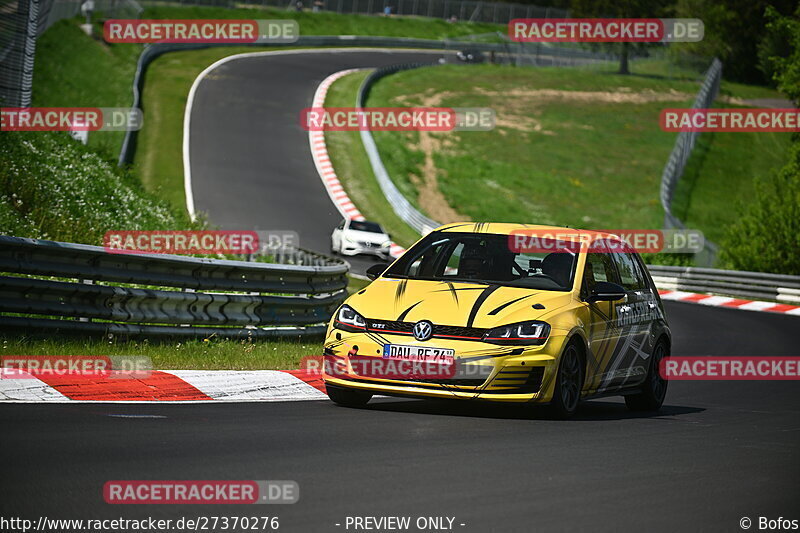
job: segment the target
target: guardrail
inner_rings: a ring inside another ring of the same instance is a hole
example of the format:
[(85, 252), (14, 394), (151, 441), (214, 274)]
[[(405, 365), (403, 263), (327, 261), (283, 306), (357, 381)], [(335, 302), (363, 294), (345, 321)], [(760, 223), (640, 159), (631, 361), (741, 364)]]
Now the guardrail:
[[(687, 162), (694, 148), (699, 132), (693, 131), (682, 131), (677, 136), (675, 144), (662, 173), (660, 192), (660, 200), (665, 213), (664, 228), (669, 229), (678, 228), (684, 230), (685, 226), (681, 220), (672, 213), (672, 203), (675, 191), (684, 171)], [(698, 109), (711, 107), (719, 91), (722, 73), (722, 63), (715, 57), (705, 75), (704, 81), (691, 109)], [(706, 240), (704, 250), (696, 255), (695, 259), (698, 263), (711, 266), (718, 252), (718, 245)]]
[(647, 265), (653, 279), (658, 289), (705, 293), (751, 299), (760, 299), (800, 305), (800, 276), (795, 276), (745, 271), (736, 271), (707, 268)]
[(231, 338), (254, 338), (322, 334), (327, 321), (346, 296), (348, 264), (340, 260), (301, 250), (286, 258), (296, 264), (260, 263), (165, 255), (145, 255), (108, 252), (102, 247), (5, 236), (0, 236), (0, 312), (0, 328), (57, 330), (71, 332), (188, 337), (216, 335)]
[[(376, 179), (385, 197), (395, 212), (403, 221), (420, 234), (424, 235), (442, 225), (419, 212), (399, 190), (390, 177), (382, 161), (373, 137), (370, 131), (363, 128), (360, 132), (360, 136)], [(365, 78), (358, 92), (356, 105), (360, 108), (366, 107), (366, 102), (372, 85), (379, 79), (402, 70), (406, 70), (430, 65), (419, 63), (396, 65), (374, 70)]]

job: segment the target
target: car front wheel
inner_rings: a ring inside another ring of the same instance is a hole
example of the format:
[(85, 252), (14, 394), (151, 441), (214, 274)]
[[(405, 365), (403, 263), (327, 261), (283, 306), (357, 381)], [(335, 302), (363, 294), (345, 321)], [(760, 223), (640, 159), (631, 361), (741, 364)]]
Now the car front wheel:
[(326, 390), (329, 397), (336, 404), (347, 407), (362, 407), (368, 403), (373, 394), (357, 390), (336, 387), (331, 385), (326, 385)]
[(569, 418), (575, 414), (580, 400), (580, 395), (583, 384), (583, 369), (579, 352), (575, 344), (571, 343), (565, 350), (560, 359), (553, 398), (551, 404), (551, 408), (555, 416), (559, 418)]

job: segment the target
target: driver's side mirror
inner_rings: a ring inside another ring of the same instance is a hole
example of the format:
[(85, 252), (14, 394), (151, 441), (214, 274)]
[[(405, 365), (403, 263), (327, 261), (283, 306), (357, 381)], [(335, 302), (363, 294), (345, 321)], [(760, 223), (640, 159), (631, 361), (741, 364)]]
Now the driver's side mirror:
[(388, 264), (382, 263), (384, 264), (376, 264), (369, 267), (366, 271), (366, 275), (369, 280), (374, 280), (378, 277), (388, 268)]
[(626, 296), (626, 290), (621, 285), (610, 282), (597, 282), (594, 287), (590, 295), (586, 299), (587, 302), (591, 303), (599, 301), (614, 301), (622, 299)]

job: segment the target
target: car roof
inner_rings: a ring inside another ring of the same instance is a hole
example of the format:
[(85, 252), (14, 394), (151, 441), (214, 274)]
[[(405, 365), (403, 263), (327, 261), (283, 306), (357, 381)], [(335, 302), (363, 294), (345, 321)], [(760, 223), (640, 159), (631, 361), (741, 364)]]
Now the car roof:
[(515, 223), (463, 222), (447, 224), (439, 227), (434, 231), (447, 232), (480, 233), (507, 235), (530, 232), (530, 235), (537, 235), (543, 237), (551, 235), (561, 240), (578, 240), (582, 235), (585, 240), (587, 234), (592, 241), (599, 239), (612, 239), (619, 240), (619, 236), (606, 232), (546, 225), (524, 224)]

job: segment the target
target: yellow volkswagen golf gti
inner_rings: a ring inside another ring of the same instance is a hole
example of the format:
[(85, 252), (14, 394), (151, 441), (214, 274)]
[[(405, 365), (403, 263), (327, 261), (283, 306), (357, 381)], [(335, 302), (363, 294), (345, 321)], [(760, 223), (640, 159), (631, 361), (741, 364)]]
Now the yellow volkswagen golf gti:
[(323, 375), (329, 397), (338, 404), (353, 407), (364, 406), (375, 394), (413, 397), (549, 404), (558, 417), (574, 415), (580, 400), (619, 394), (633, 410), (657, 410), (663, 403), (668, 383), (659, 374), (659, 362), (670, 353), (671, 336), (659, 295), (640, 257), (618, 237), (607, 233), (543, 226), (491, 223), (463, 223), (443, 226), (423, 237), (391, 265), (374, 265), (367, 273), (373, 283), (348, 298), (332, 317), (325, 338)]

